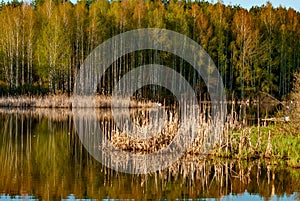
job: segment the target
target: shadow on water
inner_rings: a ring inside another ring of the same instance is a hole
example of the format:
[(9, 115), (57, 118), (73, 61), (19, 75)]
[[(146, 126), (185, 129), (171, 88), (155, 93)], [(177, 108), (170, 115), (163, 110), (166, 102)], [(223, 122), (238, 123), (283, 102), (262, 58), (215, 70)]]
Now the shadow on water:
[[(229, 160), (214, 158), (201, 159), (196, 155), (188, 155), (165, 170), (145, 175), (134, 175), (117, 172), (105, 167), (92, 158), (84, 148), (75, 132), (71, 110), (65, 110), (42, 109), (38, 110), (0, 110), (0, 162), (0, 200), (6, 197), (14, 198), (30, 196), (26, 199), (36, 198), (42, 200), (54, 200), (82, 198), (102, 199), (109, 198), (159, 199), (164, 198), (170, 199), (183, 198), (220, 198), (232, 195), (241, 194), (245, 196), (255, 194), (264, 199), (269, 199), (287, 196), (291, 199), (300, 199), (300, 195), (295, 192), (300, 192), (300, 170), (287, 168), (279, 164), (273, 164), (268, 161), (251, 161)], [(111, 110), (102, 110), (97, 113), (99, 121), (108, 134), (112, 131)], [(132, 114), (139, 113), (135, 110)]]

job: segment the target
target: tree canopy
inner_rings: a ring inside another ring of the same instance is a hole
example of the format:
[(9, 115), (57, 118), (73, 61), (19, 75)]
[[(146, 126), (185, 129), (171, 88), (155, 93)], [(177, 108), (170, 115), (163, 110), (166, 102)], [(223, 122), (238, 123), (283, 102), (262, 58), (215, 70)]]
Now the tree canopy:
[[(269, 3), (261, 7), (254, 7), (249, 10), (236, 6), (226, 6), (219, 2), (214, 4), (203, 1), (178, 1), (174, 0), (166, 1), (134, 0), (112, 1), (103, 0), (89, 1), (79, 1), (75, 4), (65, 0), (37, 0), (30, 4), (14, 0), (10, 3), (2, 3), (0, 13), (0, 95), (14, 94), (72, 93), (76, 73), (86, 57), (92, 50), (104, 41), (115, 35), (132, 29), (151, 27), (170, 29), (186, 35), (200, 44), (212, 58), (220, 72), (228, 94), (235, 93), (239, 98), (252, 97), (259, 91), (266, 92), (280, 98), (290, 93), (293, 85), (293, 73), (300, 68), (300, 13), (294, 10), (281, 7), (275, 8)], [(189, 74), (184, 62), (165, 55), (162, 60), (167, 64), (175, 66), (181, 73)], [(132, 67), (127, 65), (118, 70), (116, 65), (112, 70), (114, 75), (107, 77), (103, 82), (112, 83), (126, 71)], [(140, 52), (123, 59), (127, 61), (142, 62), (141, 56), (145, 53)]]

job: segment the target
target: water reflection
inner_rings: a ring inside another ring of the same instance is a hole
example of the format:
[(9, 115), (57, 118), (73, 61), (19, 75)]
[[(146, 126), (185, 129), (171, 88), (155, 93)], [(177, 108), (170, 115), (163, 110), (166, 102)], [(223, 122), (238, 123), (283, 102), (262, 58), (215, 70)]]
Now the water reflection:
[(20, 196), (18, 195), (14, 196), (6, 195), (0, 195), (0, 201), (25, 201), (23, 200), (30, 201), (35, 201), (39, 199), (37, 199), (32, 196), (28, 195), (24, 195)]
[(95, 201), (95, 199), (85, 199), (79, 198), (81, 199), (75, 198), (74, 194), (69, 195), (66, 199), (62, 199), (62, 201), (80, 201), (78, 200), (83, 201)]
[[(1, 200), (23, 199), (21, 195), (28, 195), (27, 199), (56, 200), (66, 199), (73, 200), (78, 198), (87, 199), (105, 199), (109, 198), (124, 199), (150, 199), (203, 198), (219, 198), (228, 199), (235, 194), (248, 196), (257, 195), (261, 198), (268, 199), (286, 198), (300, 200), (300, 195), (294, 192), (300, 192), (300, 170), (287, 168), (279, 164), (273, 164), (268, 161), (251, 161), (225, 160), (216, 158), (204, 160), (195, 155), (189, 155), (165, 170), (146, 175), (133, 175), (116, 172), (103, 166), (91, 157), (83, 147), (74, 130), (72, 112), (68, 110), (0, 110), (0, 188)], [(97, 113), (99, 120), (109, 134), (112, 128), (109, 110), (104, 110)]]

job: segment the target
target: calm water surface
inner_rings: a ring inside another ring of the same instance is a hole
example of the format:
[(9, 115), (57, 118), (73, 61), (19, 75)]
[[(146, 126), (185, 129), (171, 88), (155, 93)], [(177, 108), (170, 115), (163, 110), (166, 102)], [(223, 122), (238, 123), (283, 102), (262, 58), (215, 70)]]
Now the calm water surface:
[[(208, 200), (213, 198), (219, 200), (300, 200), (300, 174), (300, 170), (288, 168), (280, 164), (274, 165), (267, 161), (254, 161), (250, 162), (219, 159), (200, 159), (196, 156), (191, 156), (176, 163), (166, 170), (146, 175), (133, 175), (116, 172), (103, 166), (91, 157), (82, 145), (75, 131), (73, 123), (72, 112), (68, 110), (47, 109), (23, 110), (8, 110), (0, 109), (0, 200), (65, 200), (138, 199), (172, 199), (187, 199), (194, 198), (202, 200)], [(103, 128), (109, 134), (113, 128), (110, 110), (100, 110), (98, 117)]]

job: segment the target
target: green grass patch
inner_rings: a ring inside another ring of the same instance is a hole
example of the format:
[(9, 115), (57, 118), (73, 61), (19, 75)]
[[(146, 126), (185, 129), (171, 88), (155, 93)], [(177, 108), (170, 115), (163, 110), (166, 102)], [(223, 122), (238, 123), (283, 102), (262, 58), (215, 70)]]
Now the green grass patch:
[(249, 127), (244, 129), (231, 131), (228, 135), (228, 145), (227, 142), (227, 137), (223, 138), (223, 142), (221, 147), (217, 147), (214, 151), (215, 155), (219, 157), (237, 158), (242, 159), (248, 160), (260, 158), (269, 158), (273, 160), (283, 161), (289, 166), (293, 167), (300, 168), (300, 135), (295, 135), (290, 132), (286, 132), (283, 130), (287, 127), (285, 124), (283, 129), (281, 124), (274, 124), (265, 127), (261, 127), (259, 132), (257, 127)]

